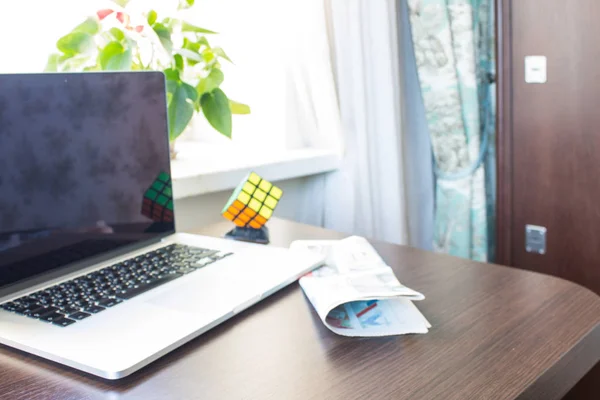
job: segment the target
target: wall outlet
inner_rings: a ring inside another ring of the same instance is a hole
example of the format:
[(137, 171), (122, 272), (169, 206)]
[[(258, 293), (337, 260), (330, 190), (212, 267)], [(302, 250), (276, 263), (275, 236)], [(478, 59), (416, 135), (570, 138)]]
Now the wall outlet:
[(525, 230), (526, 235), (525, 244), (526, 251), (530, 253), (534, 253), (542, 255), (546, 253), (546, 240), (547, 228), (541, 226), (531, 225), (526, 225)]

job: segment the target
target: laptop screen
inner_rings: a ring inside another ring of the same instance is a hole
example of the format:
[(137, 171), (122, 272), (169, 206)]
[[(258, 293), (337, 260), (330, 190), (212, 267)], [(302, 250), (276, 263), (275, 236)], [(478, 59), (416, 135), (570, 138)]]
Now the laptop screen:
[(82, 261), (93, 261), (121, 249), (158, 238), (174, 231), (173, 198), (171, 184), (164, 75), (156, 72), (124, 73), (38, 74), (0, 75), (0, 288)]

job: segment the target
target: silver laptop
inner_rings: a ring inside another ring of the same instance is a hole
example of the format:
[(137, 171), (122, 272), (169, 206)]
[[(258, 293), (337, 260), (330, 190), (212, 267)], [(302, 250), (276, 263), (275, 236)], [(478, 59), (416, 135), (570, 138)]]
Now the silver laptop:
[[(163, 74), (154, 72), (131, 73), (46, 74), (0, 75), (0, 343), (108, 379), (118, 379), (128, 375), (282, 288), (321, 263), (321, 258), (311, 254), (290, 254), (288, 250), (176, 232), (170, 169), (165, 82)], [(202, 202), (198, 200), (198, 212), (202, 212)]]

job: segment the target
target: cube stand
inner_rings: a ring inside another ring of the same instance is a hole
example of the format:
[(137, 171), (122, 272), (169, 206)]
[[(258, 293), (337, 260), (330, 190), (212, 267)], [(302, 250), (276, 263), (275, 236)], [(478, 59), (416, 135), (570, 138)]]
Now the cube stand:
[(257, 243), (262, 244), (268, 244), (270, 240), (269, 237), (269, 232), (267, 226), (262, 226), (261, 228), (257, 229), (249, 227), (236, 227), (230, 231), (225, 235), (226, 238), (241, 241)]

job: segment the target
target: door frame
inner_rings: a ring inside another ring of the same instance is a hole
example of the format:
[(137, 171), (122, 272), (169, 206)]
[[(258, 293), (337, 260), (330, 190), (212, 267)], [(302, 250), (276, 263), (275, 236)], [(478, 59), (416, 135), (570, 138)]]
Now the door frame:
[(513, 63), (512, 56), (512, 0), (496, 0), (496, 41), (497, 103), (496, 138), (497, 154), (497, 197), (496, 220), (496, 263), (512, 266), (512, 241), (513, 179), (512, 145), (513, 131), (513, 90), (512, 86), (513, 78), (512, 67)]

